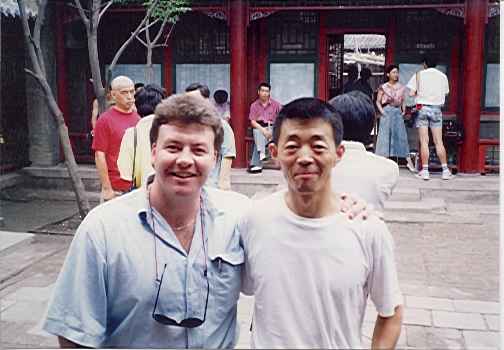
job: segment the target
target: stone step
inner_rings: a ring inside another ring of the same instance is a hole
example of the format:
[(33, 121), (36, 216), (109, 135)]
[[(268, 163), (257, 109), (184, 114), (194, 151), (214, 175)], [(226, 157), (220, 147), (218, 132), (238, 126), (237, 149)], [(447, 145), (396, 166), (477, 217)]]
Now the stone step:
[[(15, 187), (8, 188), (2, 191), (2, 198), (7, 200), (20, 201), (27, 201), (35, 199), (53, 200), (60, 201), (76, 201), (76, 196), (74, 191), (55, 189), (51, 189), (29, 188), (17, 186)], [(87, 197), (90, 202), (99, 202), (101, 193), (99, 192), (86, 192)]]
[(483, 222), (481, 218), (478, 213), (473, 213), (466, 215), (461, 216), (459, 215), (435, 214), (431, 213), (431, 214), (412, 212), (403, 212), (385, 211), (384, 214), (385, 222), (413, 223), (432, 223), (455, 224), (476, 224), (481, 225)]
[(436, 214), (446, 214), (446, 204), (443, 198), (424, 198), (420, 201), (390, 201), (386, 202), (385, 207), (385, 212), (409, 212), (413, 213)]
[(409, 187), (398, 188), (396, 187), (393, 192), (391, 196), (389, 197), (388, 201), (420, 201), (421, 197), (420, 196), (420, 192), (418, 188), (407, 188)]

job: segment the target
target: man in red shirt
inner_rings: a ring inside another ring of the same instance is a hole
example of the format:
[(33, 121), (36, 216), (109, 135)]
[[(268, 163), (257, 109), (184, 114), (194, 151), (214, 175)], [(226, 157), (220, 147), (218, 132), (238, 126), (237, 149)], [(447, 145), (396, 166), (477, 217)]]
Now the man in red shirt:
[(282, 108), (281, 104), (275, 100), (270, 98), (270, 94), (271, 86), (267, 83), (261, 83), (258, 88), (258, 94), (259, 98), (251, 105), (249, 116), (253, 130), (253, 135), (255, 144), (250, 166), (247, 171), (250, 173), (258, 173), (262, 172), (261, 163), (266, 161), (265, 149), (272, 138), (274, 120), (276, 115)]
[(133, 81), (129, 78), (125, 76), (118, 76), (111, 82), (112, 96), (115, 101), (115, 106), (100, 116), (96, 123), (92, 148), (95, 152), (95, 161), (102, 187), (102, 191), (100, 203), (102, 203), (120, 195), (131, 186), (131, 181), (125, 180), (121, 178), (117, 165), (117, 160), (119, 153), (121, 142), (126, 129), (135, 126), (141, 118), (133, 108), (135, 91)]

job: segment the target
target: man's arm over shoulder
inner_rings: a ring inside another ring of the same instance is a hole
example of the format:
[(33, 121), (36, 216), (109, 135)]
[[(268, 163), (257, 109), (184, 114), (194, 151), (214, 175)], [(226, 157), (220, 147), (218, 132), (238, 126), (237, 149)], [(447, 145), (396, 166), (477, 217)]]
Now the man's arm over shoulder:
[(367, 285), (369, 295), (375, 306), (378, 313), (378, 317), (373, 336), (373, 348), (382, 347), (391, 348), (395, 346), (401, 330), (403, 297), (400, 291), (394, 257), (394, 244), (393, 239), (385, 223), (375, 220), (367, 223), (369, 230), (373, 230), (368, 243), (372, 257), (371, 270), (368, 276)]

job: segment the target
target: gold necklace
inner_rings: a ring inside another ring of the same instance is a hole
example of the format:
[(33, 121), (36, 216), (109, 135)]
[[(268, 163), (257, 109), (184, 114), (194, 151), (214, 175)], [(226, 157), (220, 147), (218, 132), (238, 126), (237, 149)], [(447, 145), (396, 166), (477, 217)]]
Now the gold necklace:
[[(191, 226), (195, 223), (197, 215), (197, 212), (195, 216), (195, 217), (191, 222), (186, 225), (181, 226), (172, 228), (172, 230), (176, 231), (185, 229)], [(201, 196), (199, 199), (199, 203), (201, 204)]]
[(174, 230), (181, 230), (189, 227), (194, 224), (194, 223), (196, 219), (196, 216), (195, 219), (190, 222), (189, 224), (182, 226), (171, 228)]

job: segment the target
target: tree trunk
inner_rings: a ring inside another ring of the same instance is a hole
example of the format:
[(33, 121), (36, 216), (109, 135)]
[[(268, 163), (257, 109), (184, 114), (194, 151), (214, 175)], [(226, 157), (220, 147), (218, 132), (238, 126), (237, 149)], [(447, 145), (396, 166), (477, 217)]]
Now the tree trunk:
[(61, 111), (58, 106), (50, 87), (47, 82), (44, 63), (42, 57), (38, 57), (42, 54), (40, 48), (40, 29), (43, 24), (44, 13), (46, 1), (40, 2), (38, 8), (38, 14), (36, 23), (34, 27), (34, 33), (32, 38), (25, 7), (25, 0), (18, 0), (18, 5), (26, 44), (30, 59), (35, 71), (35, 74), (29, 70), (25, 70), (36, 79), (44, 93), (47, 104), (54, 118), (58, 125), (59, 135), (67, 166), (72, 185), (77, 198), (77, 202), (81, 218), (84, 218), (90, 210), (90, 206), (85, 191), (82, 181), (77, 171), (77, 167), (70, 142), (67, 128)]
[(152, 60), (152, 47), (150, 44), (147, 49), (147, 55), (146, 74), (146, 85), (150, 84), (152, 71), (152, 65), (153, 67)]

